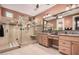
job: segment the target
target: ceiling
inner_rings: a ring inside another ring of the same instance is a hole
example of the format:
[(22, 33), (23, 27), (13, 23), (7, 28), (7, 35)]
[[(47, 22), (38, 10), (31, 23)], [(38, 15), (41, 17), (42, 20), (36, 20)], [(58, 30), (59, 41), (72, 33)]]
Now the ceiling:
[(39, 15), (37, 14), (41, 13), (50, 8), (55, 5), (53, 4), (39, 4), (39, 8), (37, 10), (36, 8), (36, 4), (2, 4), (3, 7), (13, 10), (21, 12), (32, 16)]

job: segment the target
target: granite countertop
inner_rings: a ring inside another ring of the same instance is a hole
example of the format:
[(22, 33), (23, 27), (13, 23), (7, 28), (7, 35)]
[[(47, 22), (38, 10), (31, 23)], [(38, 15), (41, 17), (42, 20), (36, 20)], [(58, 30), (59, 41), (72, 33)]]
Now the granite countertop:
[(58, 35), (56, 35), (49, 33), (42, 32), (41, 34), (44, 34), (49, 36), (56, 37), (57, 36), (58, 38)]
[(59, 34), (59, 36), (79, 36), (79, 34)]
[(54, 36), (58, 37), (59, 36), (79, 36), (79, 34), (60, 34), (56, 35), (49, 33), (42, 32), (42, 34), (43, 34), (54, 37)]
[(49, 35), (47, 36), (59, 36), (57, 35), (47, 34)]

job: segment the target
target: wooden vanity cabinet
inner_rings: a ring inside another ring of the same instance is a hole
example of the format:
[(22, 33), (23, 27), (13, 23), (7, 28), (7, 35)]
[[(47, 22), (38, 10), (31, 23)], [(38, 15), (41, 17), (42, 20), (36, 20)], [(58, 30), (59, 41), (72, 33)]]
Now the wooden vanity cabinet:
[(79, 55), (79, 37), (77, 36), (71, 36), (66, 35), (62, 36), (59, 36), (59, 52), (69, 55)]
[(37, 34), (39, 35), (37, 35), (37, 40), (39, 44), (42, 44), (42, 35)]
[(50, 41), (50, 46), (54, 48), (58, 49), (59, 43), (59, 39), (58, 35), (49, 35), (48, 38)]
[(49, 47), (49, 43), (48, 36), (46, 35), (42, 35), (42, 44), (47, 47)]
[(79, 55), (79, 42), (72, 42), (72, 55)]
[(59, 37), (59, 52), (69, 55), (71, 54), (71, 42), (64, 39), (68, 39), (64, 37), (60, 39)]
[(49, 47), (49, 44), (48, 35), (44, 34), (39, 34), (37, 37), (38, 43), (44, 46)]

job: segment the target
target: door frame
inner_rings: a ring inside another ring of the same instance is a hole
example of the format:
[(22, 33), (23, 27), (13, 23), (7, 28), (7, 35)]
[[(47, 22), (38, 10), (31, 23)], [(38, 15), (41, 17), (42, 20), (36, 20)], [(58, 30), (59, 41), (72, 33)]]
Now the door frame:
[(72, 24), (72, 30), (75, 30), (75, 23), (76, 25), (75, 21), (75, 17), (79, 17), (79, 15), (74, 15), (72, 21), (73, 19)]

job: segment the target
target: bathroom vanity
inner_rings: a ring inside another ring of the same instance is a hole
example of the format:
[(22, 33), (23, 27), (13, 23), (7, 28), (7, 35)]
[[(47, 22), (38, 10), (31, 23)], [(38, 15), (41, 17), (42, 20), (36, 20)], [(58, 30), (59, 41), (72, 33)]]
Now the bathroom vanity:
[(58, 42), (59, 44), (58, 40), (59, 41), (58, 39), (58, 35), (53, 35), (50, 33), (42, 33), (44, 32), (40, 33), (39, 34), (37, 37), (38, 43), (42, 45), (47, 47), (51, 47), (58, 48), (58, 44), (59, 46)]
[(79, 35), (77, 34), (62, 34), (60, 35), (59, 36), (59, 52), (70, 55), (79, 55)]
[(48, 35), (45, 33), (39, 33), (37, 37), (38, 43), (46, 47), (49, 47), (50, 45), (50, 43), (48, 39)]
[(79, 36), (78, 32), (76, 33), (77, 32), (73, 33), (75, 32), (70, 33), (72, 32), (57, 34), (59, 35), (53, 35), (50, 33), (45, 33), (41, 32), (43, 33), (39, 33), (38, 37), (37, 35), (38, 43), (46, 47), (49, 47), (58, 48), (58, 51), (63, 54), (70, 55), (79, 55)]

